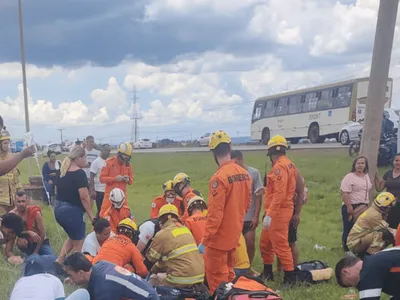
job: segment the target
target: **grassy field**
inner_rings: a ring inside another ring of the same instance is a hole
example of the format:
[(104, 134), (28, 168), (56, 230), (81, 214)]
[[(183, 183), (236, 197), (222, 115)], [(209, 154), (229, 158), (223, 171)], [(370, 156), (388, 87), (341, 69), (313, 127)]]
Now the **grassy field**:
[[(291, 151), (289, 155), (294, 161), (304, 177), (309, 189), (309, 202), (303, 209), (298, 234), (301, 261), (317, 259), (328, 262), (330, 266), (334, 268), (336, 263), (343, 255), (341, 247), (341, 232), (342, 228), (340, 211), (341, 199), (339, 192), (340, 181), (346, 173), (350, 171), (352, 161), (344, 150)], [(207, 196), (208, 180), (217, 168), (210, 153), (166, 153), (164, 154), (134, 154), (132, 161), (135, 179), (133, 185), (128, 189), (129, 205), (140, 223), (148, 218), (152, 199), (162, 193), (162, 184), (179, 172), (186, 172), (191, 178), (193, 186)], [(280, 291), (285, 300), (319, 300), (326, 299), (339, 300), (350, 291), (339, 287), (333, 278), (330, 283), (307, 288), (303, 287), (286, 290), (281, 287), (282, 277), (279, 275), (272, 287)], [(0, 264), (0, 299), (7, 299), (15, 282), (20, 274), (20, 268), (10, 266), (4, 259)], [(53, 247), (58, 253), (66, 236), (62, 229), (57, 226), (51, 210), (45, 206), (44, 211), (46, 228)], [(244, 152), (245, 160), (248, 165), (258, 168), (263, 175), (266, 158), (264, 152)], [(29, 160), (23, 163), (20, 167), (22, 181), (26, 184), (29, 174)], [(258, 249), (253, 268), (262, 271), (262, 262)], [(32, 159), (31, 164), (31, 174), (38, 174), (37, 167)], [(327, 247), (323, 250), (314, 250), (316, 244)], [(73, 288), (68, 286), (67, 291)]]

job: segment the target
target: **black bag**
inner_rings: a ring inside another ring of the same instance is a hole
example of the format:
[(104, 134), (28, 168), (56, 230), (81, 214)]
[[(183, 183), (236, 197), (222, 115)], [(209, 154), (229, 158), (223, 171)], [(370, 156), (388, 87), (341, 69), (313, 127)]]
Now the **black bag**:
[(313, 260), (315, 261), (309, 261), (298, 264), (295, 269), (296, 275), (298, 281), (309, 285), (314, 284), (316, 284), (328, 282), (328, 280), (317, 280), (319, 281), (314, 280), (312, 275), (312, 271), (321, 270), (325, 270), (329, 268), (329, 266), (327, 263), (317, 260)]

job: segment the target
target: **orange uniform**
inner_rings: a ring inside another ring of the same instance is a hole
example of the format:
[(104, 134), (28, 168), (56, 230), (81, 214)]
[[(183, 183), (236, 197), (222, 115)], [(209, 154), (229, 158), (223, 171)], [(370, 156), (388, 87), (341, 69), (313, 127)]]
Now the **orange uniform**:
[(139, 251), (133, 243), (129, 238), (123, 235), (117, 235), (111, 237), (107, 240), (103, 244), (95, 258), (93, 260), (93, 264), (96, 264), (98, 261), (103, 260), (113, 263), (121, 267), (124, 267), (129, 264), (133, 266), (136, 274), (142, 277), (146, 277), (148, 273), (146, 266), (144, 265), (142, 256)]
[(117, 228), (119, 223), (123, 220), (127, 218), (129, 218), (135, 221), (134, 217), (129, 207), (125, 204), (119, 209), (117, 209), (112, 206), (105, 211), (103, 218), (108, 220), (109, 221), (112, 232), (117, 233)]
[(192, 188), (189, 188), (189, 190), (186, 194), (183, 199), (184, 212), (182, 218), (181, 216), (181, 221), (184, 222), (189, 217), (188, 210), (188, 204), (190, 199), (196, 196), (198, 196), (202, 197), (202, 194), (198, 191)]
[(272, 265), (274, 261), (274, 254), (276, 253), (280, 261), (284, 271), (293, 271), (294, 267), (292, 253), (288, 241), (288, 236), (289, 224), (293, 215), (294, 205), (294, 196), (296, 187), (297, 171), (296, 166), (285, 156), (280, 156), (276, 162), (267, 177), (267, 186), (265, 192), (265, 214), (271, 217), (270, 227), (262, 231), (260, 241), (260, 247), (263, 261), (265, 265)]
[(203, 243), (205, 247), (205, 251), (204, 255), (206, 275), (211, 295), (222, 281), (228, 282), (232, 281), (235, 277), (233, 269), (236, 248), (242, 231), (245, 213), (250, 205), (252, 180), (248, 172), (233, 161), (228, 161), (221, 165), (218, 170), (211, 179), (209, 185), (208, 212), (205, 233)]
[(399, 226), (398, 226), (396, 231), (395, 242), (394, 246), (400, 246), (400, 223)]
[(188, 227), (192, 234), (195, 240), (197, 245), (199, 245), (203, 239), (204, 237), (207, 218), (204, 214), (204, 213), (200, 211), (187, 218), (185, 222), (185, 226)]
[[(167, 204), (169, 204), (168, 203), (165, 198), (164, 195), (162, 195), (155, 198), (152, 203), (152, 207), (150, 213), (150, 217), (151, 219), (158, 218), (159, 211), (161, 208), (163, 206)], [(184, 208), (183, 204), (183, 200), (179, 197), (176, 197), (174, 202), (172, 203), (178, 210), (180, 216), (182, 216)]]
[[(126, 196), (127, 195), (126, 190), (126, 185), (133, 183), (133, 174), (131, 166), (132, 165), (126, 166), (124, 162), (121, 166), (118, 160), (117, 156), (110, 158), (106, 161), (106, 165), (102, 170), (100, 174), (100, 179), (99, 177), (100, 182), (106, 184), (104, 197), (103, 202), (100, 213), (100, 217), (103, 217), (106, 210), (111, 206), (111, 202), (109, 198), (111, 192), (114, 188), (118, 188), (122, 190)], [(115, 178), (119, 175), (124, 176), (129, 176), (129, 181), (126, 183), (125, 181), (117, 182)], [(128, 200), (126, 197), (126, 201)]]

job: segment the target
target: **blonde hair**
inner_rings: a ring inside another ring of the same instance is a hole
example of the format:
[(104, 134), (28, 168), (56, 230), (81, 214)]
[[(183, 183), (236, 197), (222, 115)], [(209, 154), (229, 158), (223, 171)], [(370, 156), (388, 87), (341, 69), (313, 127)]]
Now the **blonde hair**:
[(74, 161), (78, 158), (85, 156), (86, 153), (84, 148), (80, 147), (76, 147), (74, 148), (73, 148), (69, 155), (63, 161), (61, 166), (60, 177), (64, 177), (65, 176), (73, 161)]

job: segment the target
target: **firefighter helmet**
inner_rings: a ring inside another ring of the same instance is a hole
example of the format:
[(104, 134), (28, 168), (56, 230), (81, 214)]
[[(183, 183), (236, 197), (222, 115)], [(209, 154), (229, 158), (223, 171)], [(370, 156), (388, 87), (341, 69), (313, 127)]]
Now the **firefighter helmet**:
[(115, 208), (120, 209), (123, 205), (125, 200), (125, 196), (124, 192), (120, 189), (118, 188), (114, 188), (111, 192), (109, 198), (112, 204)]
[(225, 143), (229, 144), (231, 143), (231, 139), (227, 133), (221, 130), (214, 132), (211, 136), (209, 140), (209, 146), (210, 150), (213, 150), (217, 148), (221, 143)]
[(382, 192), (375, 198), (374, 202), (378, 207), (383, 208), (387, 207), (394, 206), (396, 202), (395, 201), (396, 199), (394, 195), (388, 192)]
[(171, 204), (167, 204), (163, 206), (162, 206), (159, 211), (159, 218), (165, 215), (170, 214), (171, 214), (179, 218), (179, 213), (177, 207)]

